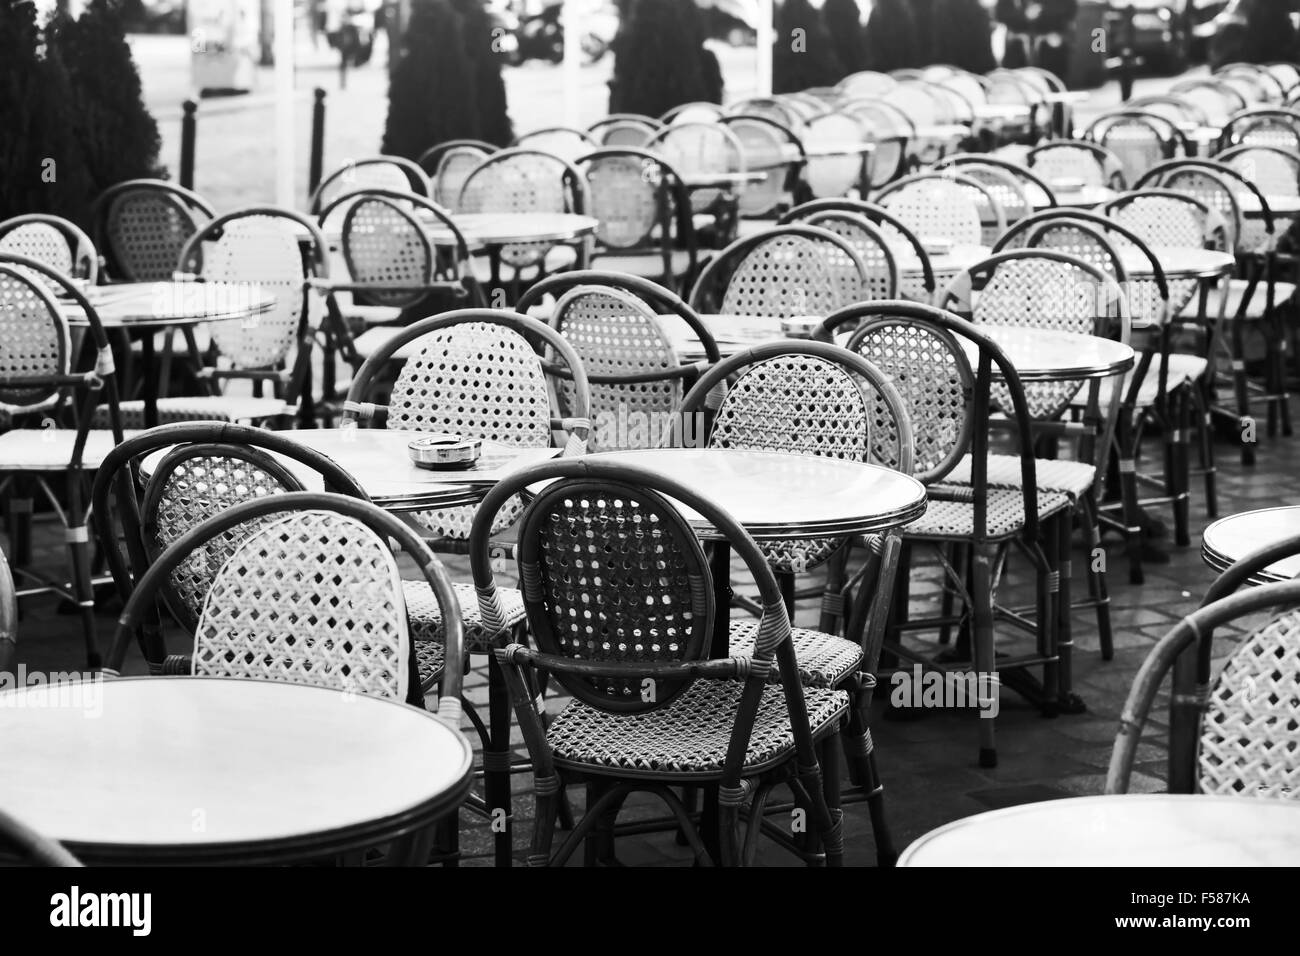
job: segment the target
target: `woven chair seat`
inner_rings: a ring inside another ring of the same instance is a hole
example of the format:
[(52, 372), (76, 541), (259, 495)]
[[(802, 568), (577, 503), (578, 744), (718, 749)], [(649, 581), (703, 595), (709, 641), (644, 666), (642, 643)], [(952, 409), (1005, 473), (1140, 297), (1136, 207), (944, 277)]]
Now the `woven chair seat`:
[[(968, 539), (974, 535), (974, 505), (968, 502), (939, 500), (930, 498), (925, 515), (901, 529), (906, 538), (925, 538), (941, 540)], [(990, 488), (986, 499), (987, 511), (986, 525), (988, 538), (993, 541), (1008, 538), (1022, 531), (1025, 522), (1022, 492), (1018, 489)], [(1070, 498), (1062, 493), (1051, 491), (1038, 491), (1038, 516), (1040, 521), (1072, 506)]]
[[(861, 645), (829, 633), (794, 627), (792, 637), (801, 681), (805, 686), (822, 687), (833, 687), (861, 668), (864, 657)], [(729, 655), (735, 657), (749, 657), (753, 654), (758, 625), (758, 621), (741, 619), (730, 621)], [(771, 678), (773, 682), (779, 681), (779, 673), (774, 666)]]
[[(558, 766), (593, 773), (632, 777), (675, 777), (685, 780), (717, 779), (721, 776), (743, 686), (741, 682), (700, 680), (663, 707), (647, 712), (625, 714), (602, 711), (575, 699), (557, 716), (546, 735)], [(759, 704), (743, 766), (747, 775), (764, 771), (791, 757), (795, 746), (784, 695), (780, 687), (768, 686)], [(843, 692), (808, 687), (803, 694), (814, 741), (824, 736), (848, 711), (848, 695)]]
[[(291, 414), (296, 410), (282, 399), (239, 396), (214, 395), (210, 396), (184, 396), (160, 398), (157, 402), (158, 424), (199, 421), (216, 421), (240, 423), (254, 423), (284, 414)], [(130, 429), (146, 428), (144, 401), (133, 400), (120, 403), (123, 427)], [(93, 428), (105, 428), (109, 426), (108, 406), (98, 406), (93, 419)]]
[[(641, 254), (604, 254), (594, 257), (591, 267), (651, 279), (655, 279), (664, 276), (664, 260), (661, 254), (652, 252)], [(674, 277), (683, 275), (690, 269), (690, 253), (686, 250), (672, 250), (669, 259), (669, 268)]]
[[(404, 580), (402, 584), (410, 628), (417, 645), (435, 643), (440, 646), (444, 638), (440, 608), (428, 583), (421, 580)], [(478, 598), (470, 583), (453, 583), (453, 590), (461, 608), (466, 650), (472, 653), (487, 653), (491, 651), (495, 635), (484, 628), (479, 609)], [(513, 626), (523, 620), (525, 616), (522, 593), (514, 588), (498, 588), (497, 592), (508, 625)]]
[[(1039, 489), (1066, 494), (1077, 500), (1095, 483), (1096, 469), (1091, 463), (1066, 460), (1035, 459), (1037, 485)], [(987, 461), (987, 477), (990, 485), (1017, 489), (1021, 487), (1021, 458), (1015, 455), (989, 455)], [(944, 482), (954, 484), (971, 483), (971, 456), (967, 455), (944, 478)]]
[[(22, 470), (45, 471), (61, 471), (68, 468), (77, 434), (75, 429), (23, 429), (11, 430), (0, 435), (0, 471)], [(104, 430), (90, 430), (82, 457), (82, 465), (89, 470), (98, 467), (115, 445), (112, 432)], [(124, 431), (124, 438), (132, 438), (138, 431)]]
[[(1237, 315), (1249, 284), (1245, 279), (1231, 279), (1228, 286), (1225, 318), (1231, 320)], [(1265, 316), (1267, 301), (1267, 286), (1261, 281), (1256, 287), (1247, 306), (1244, 320), (1258, 320)], [(1274, 282), (1274, 302), (1275, 308), (1293, 299), (1297, 288), (1295, 284), (1287, 282)], [(1179, 313), (1179, 318), (1188, 319), (1196, 319), (1199, 314), (1199, 297), (1193, 296)], [(1217, 314), (1217, 293), (1211, 292), (1207, 301), (1207, 310), (1212, 316)]]
[(444, 667), (444, 648), (442, 643), (426, 642), (422, 641), (415, 644), (415, 648), (421, 691), (427, 693), (436, 688), (441, 678)]
[[(1196, 381), (1204, 375), (1208, 367), (1208, 360), (1202, 357), (1184, 353), (1171, 353), (1168, 358), (1167, 391), (1171, 391)], [(1160, 369), (1163, 361), (1157, 357), (1152, 362), (1141, 384), (1134, 402), (1136, 408), (1148, 408), (1155, 404), (1159, 394)], [(1127, 375), (1120, 395), (1126, 397), (1131, 387), (1134, 372), (1130, 371)], [(1103, 410), (1109, 406), (1110, 393), (1107, 389), (1099, 398)]]

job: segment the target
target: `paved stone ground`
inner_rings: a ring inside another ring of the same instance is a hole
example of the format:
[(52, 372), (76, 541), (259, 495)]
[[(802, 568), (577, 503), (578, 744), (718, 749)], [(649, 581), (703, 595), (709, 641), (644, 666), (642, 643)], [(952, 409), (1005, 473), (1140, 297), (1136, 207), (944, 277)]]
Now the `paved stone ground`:
[[(1046, 718), (1011, 691), (1003, 689), (997, 725), (1000, 765), (986, 770), (977, 765), (976, 718), (973, 711), (912, 711), (908, 720), (887, 719), (883, 691), (877, 694), (872, 724), (894, 840), (899, 849), (937, 825), (984, 810), (1067, 795), (1101, 792), (1119, 713), (1136, 670), (1152, 644), (1197, 603), (1213, 576), (1199, 558), (1200, 533), (1206, 522), (1200, 481), (1193, 479), (1193, 545), (1179, 549), (1166, 540), (1170, 563), (1149, 566), (1145, 585), (1131, 587), (1118, 538), (1107, 537), (1116, 655), (1110, 663), (1100, 660), (1093, 611), (1080, 609), (1074, 614), (1076, 688), (1088, 706), (1085, 714)], [(1220, 511), (1222, 515), (1277, 504), (1300, 504), (1300, 441), (1261, 437), (1258, 464), (1243, 470), (1234, 447), (1219, 443)], [(79, 626), (47, 597), (26, 601), (20, 628), (19, 660), (34, 671), (79, 669), (84, 660)], [(639, 865), (690, 865), (689, 852), (675, 845), (671, 834), (623, 837), (618, 850), (622, 862)], [(1137, 760), (1134, 789), (1162, 790), (1165, 764), (1163, 707), (1158, 707)], [(873, 865), (875, 856), (865, 804), (845, 807), (847, 858), (851, 864)], [(484, 821), (464, 812), (462, 844), (468, 865), (490, 863), (491, 837)], [(515, 776), (516, 856), (522, 860), (532, 820), (531, 776)], [(54, 571), (62, 568), (61, 538), (48, 520), (38, 526), (36, 565)], [(913, 614), (932, 610), (938, 592), (936, 567), (923, 565), (913, 573)], [(1012, 562), (1001, 594), (1009, 604), (1025, 593), (1025, 570)], [(481, 658), (467, 681), (469, 698), (483, 707), (487, 700)], [(760, 858), (765, 865), (790, 865), (796, 861), (772, 845)], [(800, 605), (796, 622), (815, 627), (816, 607), (810, 601)], [(115, 614), (107, 607), (99, 616), (101, 642), (108, 642)], [(657, 812), (657, 808), (633, 800), (625, 812), (628, 818)], [(469, 577), (463, 559), (451, 560), (454, 574)], [(1230, 635), (1218, 643), (1219, 658), (1234, 644)], [(1085, 567), (1084, 555), (1075, 554), (1076, 575)], [(582, 794), (574, 794), (575, 807), (581, 808)], [(1086, 585), (1078, 579), (1076, 594)]]

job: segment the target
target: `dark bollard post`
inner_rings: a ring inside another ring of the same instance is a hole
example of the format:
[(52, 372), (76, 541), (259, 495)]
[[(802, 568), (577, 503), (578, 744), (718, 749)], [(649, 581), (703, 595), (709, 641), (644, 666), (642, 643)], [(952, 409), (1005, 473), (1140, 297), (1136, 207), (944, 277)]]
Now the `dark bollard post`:
[(1121, 55), (1121, 67), (1120, 80), (1122, 101), (1126, 102), (1131, 98), (1134, 80), (1136, 48), (1136, 32), (1134, 18), (1135, 14), (1134, 7), (1130, 4), (1125, 9), (1125, 40)]
[(197, 110), (198, 104), (193, 100), (186, 100), (183, 105), (181, 151), (180, 159), (179, 182), (182, 187), (188, 189), (193, 189), (194, 181), (195, 147), (197, 124)]
[(310, 150), (308, 196), (314, 195), (323, 175), (323, 157), (326, 91), (318, 86), (314, 91)]

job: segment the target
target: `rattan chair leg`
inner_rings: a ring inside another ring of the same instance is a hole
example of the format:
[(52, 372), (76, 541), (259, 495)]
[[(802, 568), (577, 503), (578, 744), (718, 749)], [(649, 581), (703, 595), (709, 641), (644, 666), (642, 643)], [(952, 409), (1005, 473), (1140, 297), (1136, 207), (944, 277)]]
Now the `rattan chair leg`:
[(1087, 544), (1087, 571), (1091, 598), (1096, 611), (1099, 642), (1102, 660), (1108, 661), (1113, 658), (1114, 649), (1107, 576), (1107, 564), (1101, 542), (1101, 532), (1095, 486), (1085, 493), (1081, 500), (1082, 518), (1085, 529)]
[[(941, 589), (941, 602), (940, 617), (945, 621), (940, 626), (938, 640), (940, 645), (950, 645), (952, 636), (952, 624), (949, 619), (952, 618), (956, 599), (956, 589), (954, 583), (945, 576)], [(964, 577), (964, 568), (967, 551), (966, 546), (955, 542), (951, 542), (942, 546), (943, 560), (950, 564), (956, 574), (960, 577)]]
[(1173, 508), (1176, 546), (1185, 547), (1190, 544), (1189, 488), (1190, 484), (1189, 435), (1190, 428), (1187, 389), (1180, 389), (1175, 401), (1171, 465), (1172, 477), (1171, 491), (1174, 496)]
[(1219, 513), (1217, 494), (1217, 470), (1213, 440), (1213, 424), (1207, 392), (1200, 383), (1193, 383), (1191, 387), (1192, 391), (1193, 415), (1198, 440), (1199, 462), (1203, 477), (1206, 515), (1210, 518), (1217, 518)]
[[(972, 581), (974, 662), (977, 675), (995, 675), (994, 620), (992, 593), (992, 568), (995, 558), (994, 549), (987, 545), (976, 545), (971, 556)], [(979, 765), (986, 768), (997, 767), (995, 719), (978, 717), (979, 731)], [(990, 680), (992, 694), (999, 693), (999, 680)]]
[(16, 475), (13, 480), (13, 496), (10, 500), (8, 510), (9, 531), (11, 546), (11, 563), (16, 568), (24, 568), (31, 564), (31, 523), (33, 508), (33, 500), (28, 485), (28, 480), (22, 475)]
[(1059, 683), (1058, 697), (1063, 711), (1072, 712), (1075, 708), (1072, 689), (1072, 655), (1073, 649), (1071, 616), (1073, 607), (1072, 600), (1072, 536), (1074, 509), (1062, 510), (1059, 521), (1058, 546), (1056, 561), (1058, 587), (1055, 597), (1057, 610), (1054, 640)]
[(489, 713), (489, 747), (484, 749), (484, 791), (491, 818), (491, 828), (494, 836), (495, 864), (500, 867), (512, 866), (512, 829), (513, 819), (510, 772), (510, 703), (501, 666), (494, 654), (489, 659), (488, 673)]
[(1129, 567), (1130, 584), (1139, 585), (1145, 582), (1141, 557), (1142, 535), (1136, 465), (1137, 439), (1134, 429), (1132, 408), (1126, 406), (1120, 410), (1116, 427), (1116, 453), (1115, 458), (1118, 475), (1124, 538)]
[(67, 493), (68, 506), (65, 512), (68, 524), (64, 532), (68, 543), (73, 597), (77, 604), (86, 650), (88, 668), (93, 671), (102, 667), (102, 660), (97, 647), (97, 638), (94, 611), (94, 593), (91, 568), (91, 537), (83, 505), (84, 490), (82, 474), (79, 470), (68, 472)]

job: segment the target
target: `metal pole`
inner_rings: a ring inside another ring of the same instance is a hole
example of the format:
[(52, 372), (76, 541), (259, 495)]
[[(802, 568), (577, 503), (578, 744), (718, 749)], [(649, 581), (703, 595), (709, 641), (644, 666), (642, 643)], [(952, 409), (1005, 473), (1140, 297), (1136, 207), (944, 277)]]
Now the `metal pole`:
[(187, 189), (193, 189), (194, 181), (195, 149), (197, 126), (196, 117), (198, 105), (196, 101), (186, 99), (183, 104), (179, 180), (180, 185)]
[(276, 204), (288, 208), (294, 208), (295, 186), (294, 57), (294, 13), (293, 0), (275, 0), (274, 36), (275, 141), (276, 167), (275, 190)]
[(323, 175), (323, 161), (326, 91), (318, 86), (314, 91), (309, 168), (308, 194), (312, 196), (319, 185)]
[(1134, 17), (1135, 13), (1134, 8), (1130, 3), (1125, 9), (1125, 43), (1121, 53), (1120, 81), (1121, 87), (1121, 98), (1125, 103), (1131, 98), (1134, 80), (1136, 48), (1136, 37)]
[(756, 34), (756, 96), (765, 97), (772, 95), (773, 81), (773, 45), (775, 41), (774, 23), (775, 7), (775, 0), (759, 0), (758, 20)]

